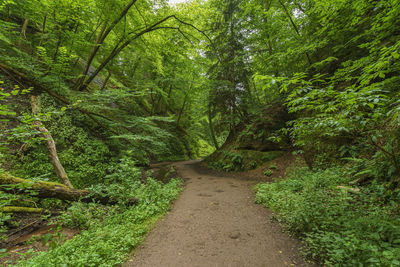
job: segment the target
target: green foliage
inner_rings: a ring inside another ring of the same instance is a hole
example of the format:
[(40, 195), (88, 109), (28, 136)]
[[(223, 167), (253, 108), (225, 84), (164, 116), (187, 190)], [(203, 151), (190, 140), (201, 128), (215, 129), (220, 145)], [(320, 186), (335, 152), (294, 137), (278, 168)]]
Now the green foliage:
[(210, 166), (213, 168), (217, 169), (221, 169), (225, 171), (238, 171), (242, 170), (243, 164), (242, 166), (243, 160), (243, 156), (240, 154), (236, 152), (227, 150), (225, 150), (224, 149), (222, 158), (216, 161), (212, 161)]
[(266, 170), (265, 172), (264, 170), (264, 175), (267, 176), (272, 176), (273, 175), (273, 171), (271, 170)]
[[(11, 215), (9, 214), (1, 213), (0, 211), (0, 240), (8, 239), (7, 238), (7, 236), (3, 234), (8, 230), (5, 224), (5, 223), (11, 219)], [(1, 204), (0, 207), (2, 206)]]
[(269, 169), (273, 170), (277, 170), (278, 168), (279, 167), (275, 164), (271, 164), (269, 167)]
[[(0, 80), (0, 114), (2, 118), (0, 120), (0, 127), (2, 130), (0, 133), (0, 160), (3, 156), (3, 152), (9, 144), (14, 143), (18, 143), (23, 142), (28, 143), (35, 139), (34, 137), (37, 132), (33, 127), (32, 122), (38, 118), (25, 114), (23, 116), (18, 117), (17, 114), (13, 109), (8, 103), (12, 100), (14, 100), (18, 97), (28, 94), (31, 90), (27, 89), (22, 89), (17, 85), (12, 85), (6, 84)], [(8, 126), (13, 119), (18, 118), (20, 124)], [(48, 114), (39, 114), (40, 117), (46, 117)]]
[(210, 156), (206, 160), (211, 168), (227, 171), (242, 171), (247, 170), (254, 169), (270, 161), (283, 155), (285, 153), (282, 151), (268, 151), (264, 152), (251, 150), (220, 150), (215, 152)]
[(260, 184), (256, 186), (257, 191), (256, 202), (267, 206), (277, 213), (275, 217), (291, 231), (299, 235), (305, 241), (306, 247), (305, 252), (312, 257), (330, 266), (353, 266), (357, 265), (374, 266), (397, 266), (400, 260), (400, 220), (399, 207), (400, 193), (395, 197), (391, 198), (390, 202), (384, 201), (385, 190), (382, 184), (375, 183), (355, 191), (346, 185), (351, 179), (341, 168), (331, 168), (323, 171), (319, 170), (313, 171), (304, 168), (294, 170), (286, 180), (270, 184)]
[(105, 176), (105, 178), (103, 182), (91, 186), (89, 189), (93, 195), (97, 195), (99, 196), (106, 197), (113, 201), (117, 201), (121, 205), (131, 204), (132, 199), (137, 198), (141, 191), (142, 183), (141, 179), (142, 173), (140, 169), (135, 166), (135, 161), (132, 160), (129, 155), (122, 158), (120, 162), (110, 167), (108, 171), (110, 174)]
[(131, 251), (141, 242), (156, 220), (161, 216), (169, 209), (171, 201), (177, 197), (181, 189), (182, 181), (174, 179), (165, 185), (150, 178), (145, 182), (141, 183), (136, 188), (137, 197), (141, 198), (137, 205), (121, 209), (118, 213), (115, 208), (106, 208), (97, 204), (83, 204), (79, 203), (75, 204), (61, 217), (61, 221), (66, 225), (80, 227), (88, 230), (83, 230), (81, 234), (76, 236), (72, 239), (66, 241), (63, 245), (58, 246), (47, 252), (42, 252), (31, 259), (24, 262), (20, 262), (17, 266), (59, 266), (65, 264), (69, 266), (112, 266), (123, 263)]
[[(72, 183), (78, 187), (83, 187), (103, 181), (106, 174), (107, 166), (113, 163), (112, 157), (117, 154), (110, 152), (110, 145), (100, 139), (94, 138), (88, 133), (84, 127), (80, 127), (75, 124), (79, 121), (79, 115), (74, 113), (70, 114), (61, 113), (52, 117), (47, 123), (48, 128), (56, 142), (60, 160), (65, 168)], [(46, 147), (40, 139), (31, 145), (33, 149), (26, 153), (22, 159), (17, 159), (14, 166), (16, 175), (24, 177), (48, 177), (47, 179), (55, 177), (53, 167), (49, 161)], [(70, 115), (74, 115), (75, 119)]]
[(71, 228), (76, 228), (84, 230), (87, 230), (92, 224), (101, 223), (106, 217), (116, 215), (116, 208), (112, 207), (102, 206), (98, 204), (92, 203), (88, 203), (76, 202), (71, 204), (71, 205), (67, 210), (63, 212), (61, 216), (57, 218), (57, 222), (64, 226)]

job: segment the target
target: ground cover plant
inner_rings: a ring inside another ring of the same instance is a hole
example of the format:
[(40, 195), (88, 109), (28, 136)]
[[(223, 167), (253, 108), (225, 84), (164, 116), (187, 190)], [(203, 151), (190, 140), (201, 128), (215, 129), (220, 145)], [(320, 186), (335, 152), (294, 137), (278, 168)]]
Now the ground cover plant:
[(279, 182), (260, 184), (256, 186), (256, 202), (271, 208), (275, 213), (275, 218), (282, 223), (290, 231), (301, 237), (305, 244), (305, 254), (312, 258), (329, 266), (398, 266), (400, 262), (400, 219), (399, 208), (400, 192), (396, 191), (397, 197), (389, 197), (385, 195), (386, 189), (384, 184), (375, 182), (363, 187), (349, 185), (352, 179), (342, 168), (331, 168), (324, 170), (311, 170), (304, 168), (293, 170), (287, 179)]
[[(109, 177), (108, 191), (102, 193), (111, 197), (115, 194), (119, 195), (120, 203), (114, 206), (105, 206), (94, 203), (74, 203), (59, 217), (53, 222), (68, 227), (78, 228), (82, 230), (80, 234), (62, 244), (54, 245), (49, 251), (30, 254), (32, 258), (20, 262), (15, 266), (113, 266), (124, 262), (135, 247), (141, 242), (157, 220), (169, 210), (171, 202), (178, 197), (183, 182), (178, 179), (171, 179), (168, 183), (164, 184), (149, 177), (145, 180), (141, 181), (141, 171), (133, 165), (129, 165), (124, 161), (118, 173)], [(129, 200), (132, 194), (140, 200), (134, 205), (126, 205), (123, 199)], [(129, 170), (130, 174), (126, 175)]]

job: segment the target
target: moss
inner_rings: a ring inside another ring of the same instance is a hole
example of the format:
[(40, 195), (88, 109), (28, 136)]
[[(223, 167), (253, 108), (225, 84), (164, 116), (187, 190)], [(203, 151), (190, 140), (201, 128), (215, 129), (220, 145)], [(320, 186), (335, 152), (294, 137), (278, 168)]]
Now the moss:
[(4, 207), (0, 207), (0, 212), (7, 213), (47, 213), (48, 211), (44, 209), (39, 208), (21, 207), (10, 206), (6, 206)]

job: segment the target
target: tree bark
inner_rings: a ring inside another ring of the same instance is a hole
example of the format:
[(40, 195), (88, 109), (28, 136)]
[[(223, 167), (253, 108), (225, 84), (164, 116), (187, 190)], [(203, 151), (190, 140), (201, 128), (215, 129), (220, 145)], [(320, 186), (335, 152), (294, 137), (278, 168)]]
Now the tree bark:
[[(11, 192), (18, 194), (31, 194), (33, 193), (35, 197), (42, 198), (56, 198), (61, 200), (76, 201), (89, 202), (96, 201), (106, 205), (110, 205), (117, 204), (118, 202), (107, 197), (90, 195), (90, 191), (86, 190), (76, 189), (70, 188), (65, 185), (58, 183), (53, 182), (35, 181), (19, 178), (6, 173), (0, 173), (0, 185), (11, 185), (20, 184), (24, 186), (14, 187), (1, 186), (0, 191)], [(137, 203), (138, 199), (132, 199), (129, 204), (133, 204)]]
[(113, 50), (109, 55), (99, 66), (85, 81), (85, 82), (77, 89), (81, 91), (86, 90), (87, 87), (107, 65), (111, 60), (115, 57), (126, 47), (132, 42), (136, 39), (147, 33), (162, 29), (172, 29), (180, 31), (179, 27), (163, 26), (158, 26), (169, 19), (174, 19), (181, 24), (189, 26), (193, 28), (207, 38), (209, 42), (213, 45), (211, 39), (204, 32), (200, 30), (196, 27), (189, 23), (187, 23), (179, 19), (175, 15), (171, 15), (162, 19), (150, 26), (131, 37), (126, 39), (126, 41), (121, 40), (120, 45), (115, 46)]
[(41, 208), (22, 207), (12, 206), (3, 206), (5, 207), (0, 207), (0, 212), (5, 213), (49, 213), (49, 211)]
[(180, 110), (179, 113), (177, 121), (177, 122), (178, 127), (181, 119), (181, 117), (184, 111), (186, 104), (188, 96), (188, 94), (186, 94), (184, 100), (184, 101)]
[(159, 27), (159, 25), (168, 20), (176, 17), (173, 15), (169, 16), (168, 16), (136, 34), (130, 38), (129, 38), (124, 42), (122, 44), (118, 43), (114, 48), (107, 58), (103, 60), (103, 61), (99, 66), (84, 82), (84, 83), (77, 89), (81, 91), (86, 90), (86, 89), (89, 85), (97, 76), (108, 64), (111, 60), (115, 58), (119, 53), (133, 41), (138, 38), (147, 33), (161, 29), (176, 29), (178, 28), (168, 27)]
[[(45, 86), (40, 84), (34, 80), (34, 78), (29, 77), (25, 74), (18, 71), (4, 64), (0, 63), (0, 69), (9, 76), (17, 82), (21, 82), (30, 85), (40, 92), (45, 92), (54, 98), (63, 103), (67, 105), (71, 104), (69, 100), (57, 94)], [(109, 127), (94, 117), (100, 117), (109, 121), (115, 122), (109, 118), (104, 115), (94, 113), (78, 107), (76, 107), (77, 110), (86, 115), (93, 121), (101, 127), (107, 130), (116, 135), (119, 135), (119, 132)], [(126, 127), (120, 126), (122, 127), (129, 131)], [(14, 77), (17, 76), (18, 78)]]
[(108, 82), (111, 77), (112, 74), (110, 70), (109, 69), (108, 74), (106, 78), (103, 83), (101, 90), (102, 91), (104, 91), (106, 88)]
[(110, 33), (114, 28), (127, 14), (131, 7), (135, 4), (137, 0), (132, 0), (124, 9), (115, 20), (111, 23), (109, 27), (107, 27), (107, 22), (105, 22), (101, 30), (100, 31), (92, 50), (89, 56), (87, 61), (86, 66), (83, 72), (83, 77), (78, 80), (76, 87), (76, 89), (80, 90), (84, 90), (88, 86), (84, 86), (82, 85), (87, 83), (85, 81), (87, 77), (88, 71), (94, 59), (102, 44)]
[[(301, 36), (300, 32), (296, 24), (295, 24), (291, 15), (289, 12), (289, 11), (282, 1), (283, 0), (279, 0), (279, 2), (283, 8), (293, 27), (298, 36)], [(312, 65), (311, 59), (308, 53), (306, 52), (305, 51), (306, 58), (307, 56), (307, 60), (310, 66), (311, 65)]]
[(18, 46), (21, 46), (21, 42), (22, 38), (26, 40), (26, 32), (28, 25), (29, 21), (29, 17), (27, 17), (24, 21), (20, 34), (21, 39), (18, 42)]
[(86, 190), (82, 190), (74, 189), (62, 184), (52, 182), (34, 181), (24, 179), (16, 177), (6, 173), (0, 173), (0, 185), (5, 185), (22, 184), (26, 185), (26, 188), (21, 188), (7, 189), (7, 187), (1, 187), (0, 190), (5, 191), (13, 191), (18, 194), (28, 194), (33, 191), (36, 197), (43, 198), (57, 198), (63, 200), (77, 201), (79, 198), (87, 196), (90, 192)]
[[(46, 145), (48, 150), (48, 155), (56, 173), (59, 180), (65, 185), (70, 188), (74, 188), (73, 187), (58, 157), (55, 141), (49, 131), (48, 131), (40, 120), (35, 120), (33, 124), (35, 125), (37, 129), (41, 132), (46, 141)], [(33, 115), (37, 115), (40, 111), (40, 97), (32, 94), (31, 99), (32, 111)]]
[(212, 122), (213, 113), (211, 107), (211, 103), (209, 103), (208, 106), (208, 117), (210, 132), (212, 140), (216, 149), (218, 150), (219, 148), (218, 143), (215, 136), (214, 128)]

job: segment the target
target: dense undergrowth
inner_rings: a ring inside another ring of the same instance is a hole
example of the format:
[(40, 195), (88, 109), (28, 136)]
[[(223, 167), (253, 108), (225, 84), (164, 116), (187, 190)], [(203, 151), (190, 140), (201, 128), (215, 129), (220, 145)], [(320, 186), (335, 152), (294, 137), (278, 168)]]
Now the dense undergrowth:
[[(83, 230), (80, 234), (62, 244), (51, 246), (49, 251), (39, 253), (30, 259), (19, 262), (16, 266), (113, 266), (124, 262), (129, 254), (143, 239), (145, 235), (159, 218), (170, 208), (171, 201), (176, 199), (181, 189), (182, 181), (177, 179), (171, 179), (168, 183), (164, 184), (151, 178), (143, 180), (140, 169), (136, 168), (129, 160), (124, 160), (117, 171), (107, 177), (108, 183), (102, 188), (96, 188), (104, 194), (112, 198), (118, 196), (119, 204), (114, 206), (105, 206), (93, 203), (86, 204), (78, 202), (73, 204), (59, 217), (53, 222), (71, 228), (77, 228)], [(128, 204), (131, 197), (139, 197), (139, 202), (133, 206)]]
[(325, 170), (316, 170), (312, 171), (306, 168), (292, 170), (287, 180), (280, 181), (275, 183), (257, 185), (257, 191), (256, 202), (267, 206), (275, 212), (275, 218), (286, 226), (288, 230), (301, 237), (306, 246), (304, 252), (312, 258), (329, 266), (400, 266), (400, 191), (393, 192), (392, 197), (387, 194), (388, 190), (384, 183), (374, 182), (366, 186), (360, 187), (348, 186), (352, 179), (344, 168), (333, 167)]

